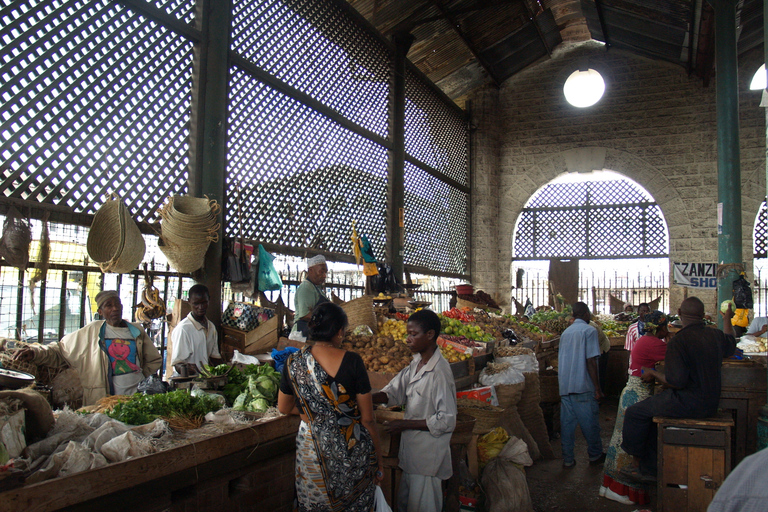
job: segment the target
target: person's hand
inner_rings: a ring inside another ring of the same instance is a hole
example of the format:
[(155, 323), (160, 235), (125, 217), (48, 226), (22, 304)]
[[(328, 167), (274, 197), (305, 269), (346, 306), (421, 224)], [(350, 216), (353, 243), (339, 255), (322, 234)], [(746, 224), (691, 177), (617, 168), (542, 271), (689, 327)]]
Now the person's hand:
[(732, 305), (729, 301), (727, 310), (724, 313), (721, 309), (721, 315), (724, 319), (726, 321), (730, 322), (734, 315), (734, 313), (732, 309)]
[(595, 395), (594, 396), (596, 401), (598, 401), (602, 399), (605, 396), (599, 388), (598, 387), (595, 391)]
[(375, 474), (374, 480), (376, 484), (379, 484), (382, 480), (383, 482), (384, 475), (384, 471), (383, 464), (379, 462), (377, 471)]
[(650, 368), (644, 367), (641, 370), (641, 380), (644, 382), (653, 382), (655, 379), (655, 370)]
[(35, 356), (35, 352), (29, 348), (22, 348), (15, 353), (13, 359), (17, 361), (27, 362), (31, 362)]

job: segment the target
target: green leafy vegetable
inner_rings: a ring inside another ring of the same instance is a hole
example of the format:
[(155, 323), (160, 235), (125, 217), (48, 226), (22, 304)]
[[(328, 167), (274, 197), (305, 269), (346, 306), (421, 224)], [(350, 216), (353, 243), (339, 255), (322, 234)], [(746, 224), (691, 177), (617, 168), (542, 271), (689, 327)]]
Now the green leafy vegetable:
[(105, 413), (110, 417), (131, 425), (139, 425), (149, 423), (160, 417), (169, 418), (176, 417), (199, 418), (210, 412), (218, 410), (222, 407), (218, 400), (209, 395), (199, 396), (193, 396), (182, 390), (176, 390), (169, 393), (150, 395), (135, 394), (130, 400), (116, 404), (112, 410)]

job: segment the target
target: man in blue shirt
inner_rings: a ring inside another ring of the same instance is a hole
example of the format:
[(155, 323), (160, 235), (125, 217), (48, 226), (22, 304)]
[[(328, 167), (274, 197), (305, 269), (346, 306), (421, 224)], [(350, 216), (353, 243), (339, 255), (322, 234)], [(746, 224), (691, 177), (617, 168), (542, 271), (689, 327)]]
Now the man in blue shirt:
[(599, 385), (597, 361), (600, 355), (600, 350), (597, 330), (588, 324), (591, 318), (588, 306), (582, 302), (576, 302), (572, 308), (573, 324), (562, 333), (559, 344), (558, 367), (559, 389), (561, 397), (561, 442), (564, 468), (575, 466), (574, 450), (575, 430), (577, 423), (587, 441), (590, 464), (600, 464), (605, 460), (600, 433), (598, 400), (602, 397)]

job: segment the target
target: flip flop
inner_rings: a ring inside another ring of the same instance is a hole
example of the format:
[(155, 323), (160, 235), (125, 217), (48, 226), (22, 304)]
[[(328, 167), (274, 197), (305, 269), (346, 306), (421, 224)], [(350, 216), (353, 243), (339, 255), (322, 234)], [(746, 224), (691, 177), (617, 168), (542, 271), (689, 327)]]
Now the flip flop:
[(619, 470), (620, 474), (634, 481), (642, 483), (655, 483), (657, 480), (655, 476), (641, 473), (640, 468), (627, 466)]

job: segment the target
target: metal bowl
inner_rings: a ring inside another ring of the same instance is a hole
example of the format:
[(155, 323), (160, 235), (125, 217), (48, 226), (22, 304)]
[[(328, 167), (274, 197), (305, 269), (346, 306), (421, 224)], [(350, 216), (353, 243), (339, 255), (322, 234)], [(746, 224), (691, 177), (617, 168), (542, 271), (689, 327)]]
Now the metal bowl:
[(18, 389), (29, 385), (33, 383), (35, 379), (35, 376), (24, 372), (4, 368), (0, 368), (0, 388)]

